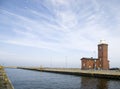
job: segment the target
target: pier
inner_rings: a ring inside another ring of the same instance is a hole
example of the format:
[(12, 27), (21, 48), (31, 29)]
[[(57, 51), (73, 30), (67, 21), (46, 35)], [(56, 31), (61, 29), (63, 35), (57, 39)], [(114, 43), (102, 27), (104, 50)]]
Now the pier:
[(14, 89), (14, 88), (6, 73), (3, 66), (0, 66), (0, 89)]
[(82, 70), (78, 68), (33, 68), (21, 67), (17, 67), (20, 69), (32, 70), (46, 72), (57, 73), (64, 74), (75, 75), (79, 76), (94, 77), (100, 78), (113, 79), (120, 80), (120, 70)]

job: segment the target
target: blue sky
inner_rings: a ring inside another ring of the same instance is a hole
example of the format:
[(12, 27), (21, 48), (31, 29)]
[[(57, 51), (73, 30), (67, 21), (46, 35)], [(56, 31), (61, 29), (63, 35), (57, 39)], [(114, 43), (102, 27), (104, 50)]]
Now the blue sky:
[(109, 45), (109, 58), (111, 67), (119, 67), (120, 60), (120, 46), (119, 48), (120, 42), (120, 11), (119, 13), (120, 7), (120, 0), (0, 0), (0, 64), (4, 65), (29, 66), (41, 66), (39, 65), (50, 67), (80, 67), (80, 58), (85, 57), (97, 57), (97, 45), (100, 40), (104, 39)]

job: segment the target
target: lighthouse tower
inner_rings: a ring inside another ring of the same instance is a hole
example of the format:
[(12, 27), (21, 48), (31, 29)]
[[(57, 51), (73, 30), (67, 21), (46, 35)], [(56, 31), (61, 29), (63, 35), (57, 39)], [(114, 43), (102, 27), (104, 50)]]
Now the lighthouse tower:
[(108, 44), (103, 40), (102, 39), (98, 45), (98, 57), (100, 69), (107, 70), (109, 69), (109, 65), (108, 54)]

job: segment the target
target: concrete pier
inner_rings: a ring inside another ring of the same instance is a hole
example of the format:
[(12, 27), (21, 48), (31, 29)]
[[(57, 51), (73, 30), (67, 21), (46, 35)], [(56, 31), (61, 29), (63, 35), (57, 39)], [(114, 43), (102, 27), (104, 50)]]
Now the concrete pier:
[(4, 67), (2, 66), (0, 66), (0, 89), (14, 89), (14, 88), (6, 73), (4, 70)]
[(67, 74), (80, 76), (93, 77), (102, 78), (113, 79), (120, 80), (120, 70), (81, 70), (78, 68), (27, 68), (23, 67), (25, 68), (21, 67), (17, 67), (20, 69), (34, 70), (37, 71), (50, 72), (54, 73)]

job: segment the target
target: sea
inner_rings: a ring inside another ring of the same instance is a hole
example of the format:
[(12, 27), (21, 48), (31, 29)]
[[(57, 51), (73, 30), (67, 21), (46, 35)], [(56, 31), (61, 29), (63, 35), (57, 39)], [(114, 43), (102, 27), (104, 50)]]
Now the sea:
[(44, 72), (30, 70), (16, 69), (5, 69), (5, 70), (15, 89), (120, 89), (120, 80), (115, 80), (99, 78), (87, 77), (71, 75), (63, 74), (54, 73)]

